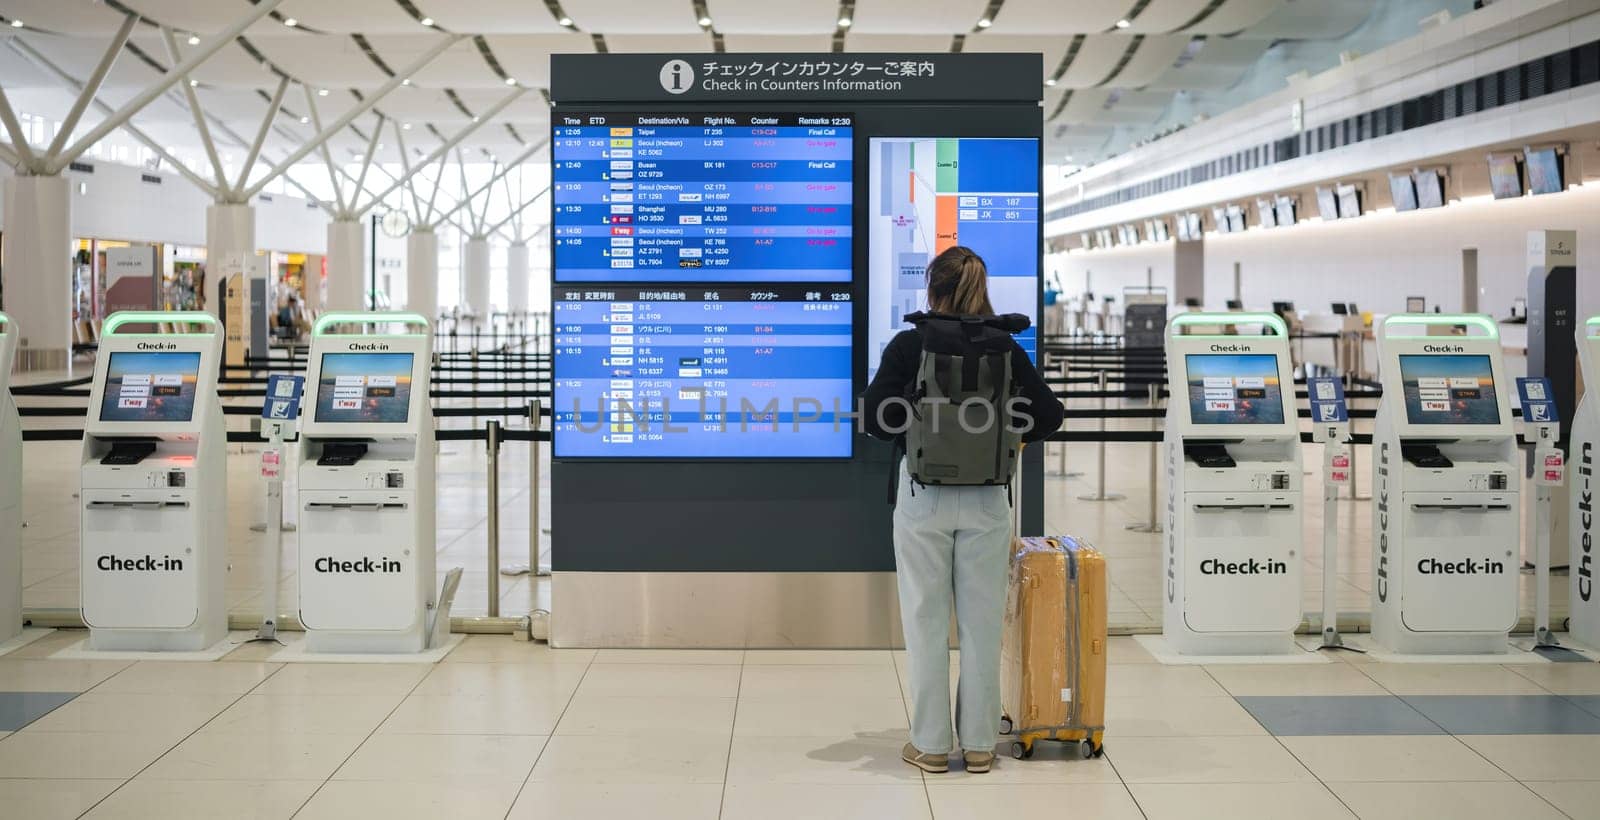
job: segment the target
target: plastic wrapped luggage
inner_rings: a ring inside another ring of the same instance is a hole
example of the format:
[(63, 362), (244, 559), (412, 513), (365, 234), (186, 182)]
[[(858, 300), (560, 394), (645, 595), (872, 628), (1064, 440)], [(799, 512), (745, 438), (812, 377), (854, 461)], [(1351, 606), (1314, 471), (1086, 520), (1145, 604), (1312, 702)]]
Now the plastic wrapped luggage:
[(1107, 568), (1103, 556), (1087, 544), (1067, 536), (1014, 538), (1010, 569), (1002, 653), (1002, 733), (1015, 736), (1011, 749), (1014, 758), (1030, 757), (1038, 740), (1077, 742), (1084, 757), (1100, 756), (1103, 746), (1107, 661)]

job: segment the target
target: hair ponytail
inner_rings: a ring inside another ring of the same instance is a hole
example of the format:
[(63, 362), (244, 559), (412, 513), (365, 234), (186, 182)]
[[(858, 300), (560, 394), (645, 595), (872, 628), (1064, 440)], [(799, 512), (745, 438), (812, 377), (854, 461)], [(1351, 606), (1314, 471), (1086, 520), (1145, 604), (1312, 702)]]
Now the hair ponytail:
[(987, 269), (983, 259), (966, 246), (951, 246), (938, 255), (928, 266), (926, 273), (929, 308), (935, 312), (958, 315), (994, 316), (987, 289)]

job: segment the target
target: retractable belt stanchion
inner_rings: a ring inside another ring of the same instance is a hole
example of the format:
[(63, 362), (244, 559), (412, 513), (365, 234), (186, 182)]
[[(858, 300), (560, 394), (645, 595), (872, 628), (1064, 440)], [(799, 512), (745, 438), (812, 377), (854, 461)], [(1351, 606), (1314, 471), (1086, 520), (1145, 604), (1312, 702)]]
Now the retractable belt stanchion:
[(1352, 482), (1353, 466), (1345, 443), (1349, 438), (1349, 416), (1343, 386), (1338, 378), (1308, 378), (1307, 385), (1311, 412), (1313, 441), (1323, 445), (1323, 506), (1321, 649), (1343, 648), (1344, 644), (1338, 630), (1338, 524), (1337, 517), (1339, 486)]
[(4, 313), (0, 313), (0, 644), (22, 633), (21, 486), (23, 472), (20, 418), (9, 388), (9, 378), (18, 335), (16, 327)]
[[(1103, 501), (1120, 500), (1126, 497), (1120, 493), (1106, 493), (1106, 443), (1103, 438), (1098, 443), (1098, 467), (1099, 471), (1097, 491), (1091, 494), (1081, 494), (1078, 499), (1088, 501)], [(1100, 396), (1100, 411), (1107, 410), (1107, 374), (1103, 370), (1098, 373), (1097, 383)], [(1103, 413), (1099, 419), (1099, 432), (1106, 433), (1106, 419)]]
[[(1164, 532), (1164, 528), (1159, 518), (1158, 509), (1158, 496), (1159, 478), (1158, 473), (1161, 445), (1160, 441), (1151, 441), (1149, 456), (1148, 493), (1148, 521), (1126, 525), (1125, 529), (1133, 532), (1158, 534)], [(1148, 385), (1149, 405), (1153, 410), (1159, 406), (1159, 383), (1153, 382)], [(1151, 424), (1152, 432), (1160, 429), (1156, 419), (1152, 417)]]
[(1559, 647), (1550, 627), (1550, 585), (1552, 517), (1551, 487), (1563, 485), (1565, 477), (1565, 458), (1557, 443), (1560, 437), (1560, 422), (1554, 392), (1548, 379), (1540, 377), (1516, 379), (1522, 413), (1523, 437), (1534, 447), (1533, 478), (1535, 486), (1535, 585), (1534, 648)]

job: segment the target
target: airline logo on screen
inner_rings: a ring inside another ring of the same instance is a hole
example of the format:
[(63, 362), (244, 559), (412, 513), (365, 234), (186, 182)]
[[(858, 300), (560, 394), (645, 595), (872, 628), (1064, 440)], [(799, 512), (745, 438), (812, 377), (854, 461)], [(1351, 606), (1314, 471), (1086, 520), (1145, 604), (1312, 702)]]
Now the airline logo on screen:
[(686, 92), (693, 87), (695, 76), (693, 67), (686, 61), (679, 59), (675, 59), (664, 63), (660, 71), (659, 78), (662, 88), (670, 94), (678, 95)]

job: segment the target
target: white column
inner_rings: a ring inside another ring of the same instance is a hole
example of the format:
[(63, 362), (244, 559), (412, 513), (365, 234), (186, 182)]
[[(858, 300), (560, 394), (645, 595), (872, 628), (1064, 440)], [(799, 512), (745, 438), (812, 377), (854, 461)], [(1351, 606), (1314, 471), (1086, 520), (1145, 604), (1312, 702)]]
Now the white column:
[(358, 311), (366, 309), (368, 285), (365, 272), (365, 236), (362, 223), (354, 220), (336, 220), (329, 223), (327, 237), (327, 303), (323, 306), (325, 310)]
[(437, 320), (439, 311), (438, 237), (435, 230), (418, 228), (407, 236), (407, 310), (424, 315), (431, 323)]
[(509, 245), (507, 259), (508, 303), (508, 310), (512, 312), (526, 312), (531, 310), (530, 291), (529, 248), (525, 241), (517, 241)]
[[(206, 212), (206, 229), (207, 259), (204, 278), (204, 304), (207, 311), (220, 319), (223, 308), (223, 297), (219, 282), (224, 275), (243, 273), (248, 278), (250, 270), (250, 260), (256, 252), (255, 209), (252, 205), (216, 203), (208, 206)], [(276, 299), (275, 283), (269, 283), (269, 299)]]
[(463, 272), (465, 296), (473, 314), (478, 317), (481, 324), (487, 324), (492, 309), (490, 302), (489, 269), (490, 264), (488, 239), (481, 237), (469, 237), (464, 247)]
[(21, 367), (33, 369), (67, 369), (72, 341), (72, 254), (70, 182), (61, 176), (21, 176), (5, 178), (3, 186), (3, 212), (7, 218), (0, 267), (4, 272), (5, 309), (21, 331), (15, 359)]

